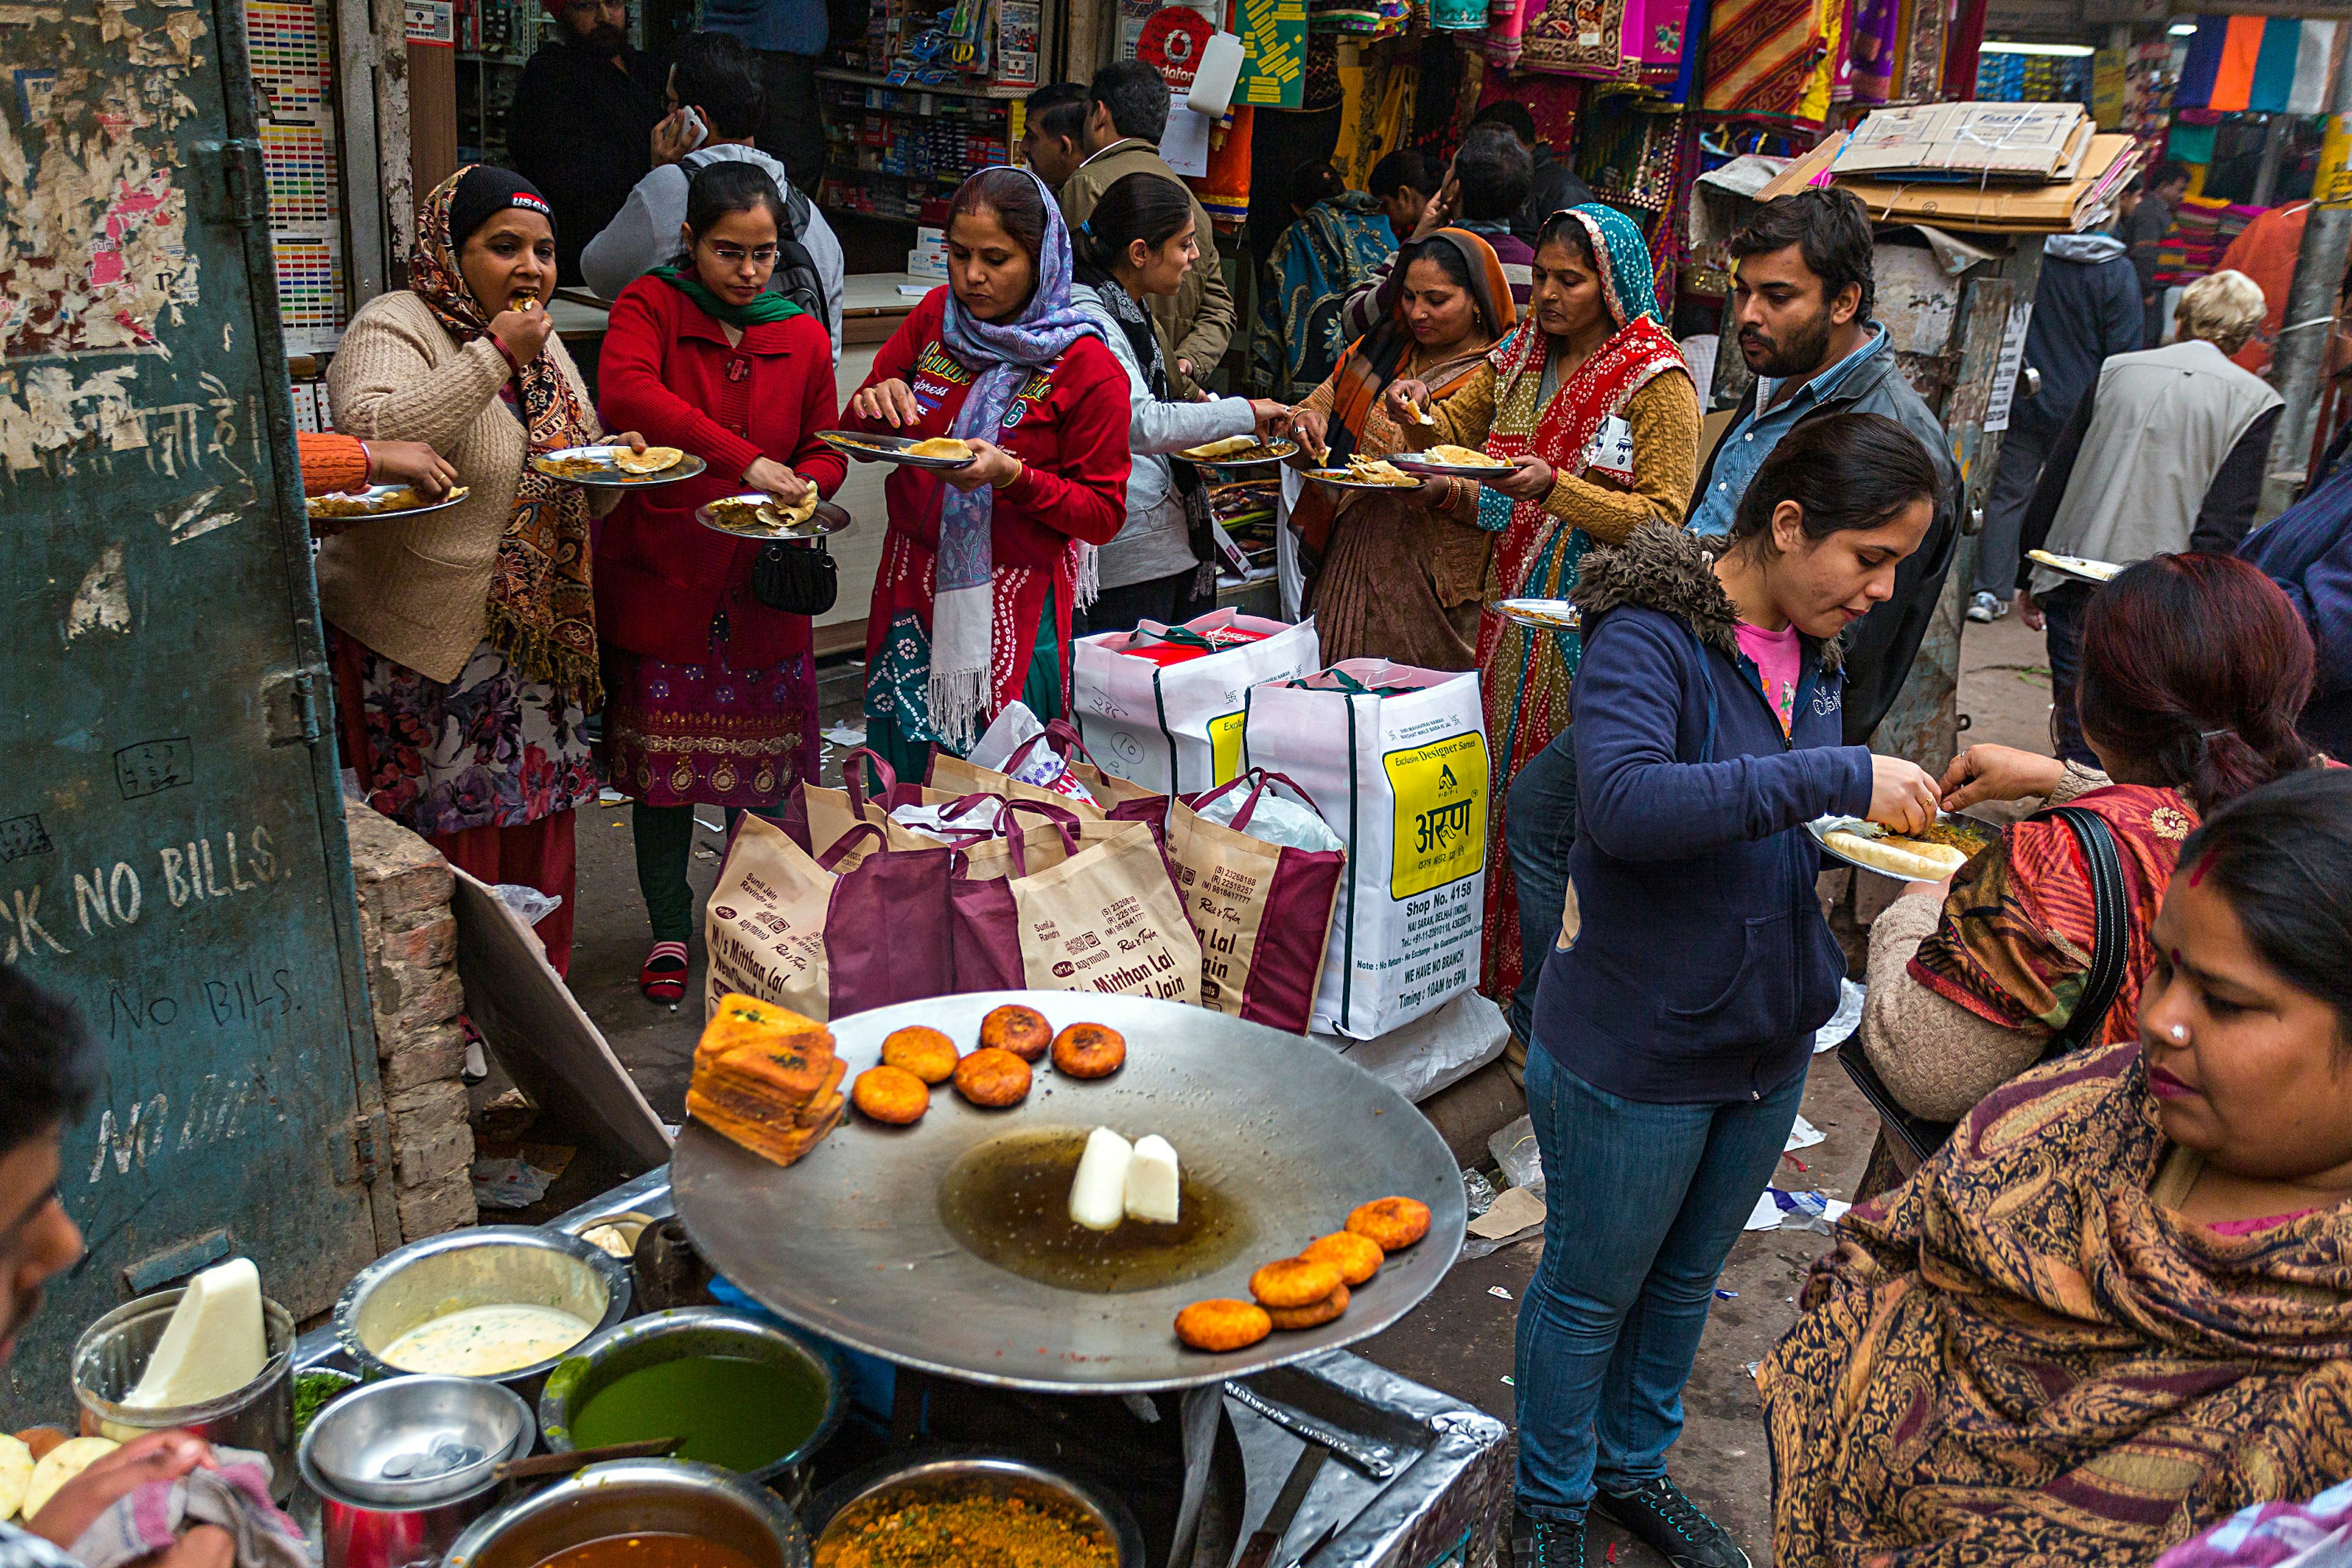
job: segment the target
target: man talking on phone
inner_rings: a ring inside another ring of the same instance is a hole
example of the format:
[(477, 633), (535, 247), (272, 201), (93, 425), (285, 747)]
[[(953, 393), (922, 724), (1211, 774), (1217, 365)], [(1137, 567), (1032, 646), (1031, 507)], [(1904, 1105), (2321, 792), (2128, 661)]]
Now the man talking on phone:
[(841, 244), (811, 201), (788, 180), (784, 165), (751, 144), (762, 122), (766, 93), (754, 51), (730, 34), (703, 32), (688, 36), (678, 47), (667, 89), (667, 114), (652, 132), (653, 169), (631, 189), (617, 216), (584, 247), (578, 276), (601, 298), (613, 300), (637, 276), (685, 254), (679, 233), (687, 214), (691, 177), (697, 169), (719, 161), (751, 162), (770, 174), (789, 208), (772, 287), (827, 322), (836, 362), (841, 351), (845, 258)]

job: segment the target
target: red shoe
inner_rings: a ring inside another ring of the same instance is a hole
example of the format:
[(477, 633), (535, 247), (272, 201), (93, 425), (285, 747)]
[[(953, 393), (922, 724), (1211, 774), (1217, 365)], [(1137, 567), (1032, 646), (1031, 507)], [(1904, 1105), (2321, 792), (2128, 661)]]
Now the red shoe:
[(680, 1003), (684, 995), (688, 972), (688, 946), (684, 942), (661, 942), (653, 946), (640, 972), (640, 990), (647, 1000), (662, 1005), (674, 1006)]

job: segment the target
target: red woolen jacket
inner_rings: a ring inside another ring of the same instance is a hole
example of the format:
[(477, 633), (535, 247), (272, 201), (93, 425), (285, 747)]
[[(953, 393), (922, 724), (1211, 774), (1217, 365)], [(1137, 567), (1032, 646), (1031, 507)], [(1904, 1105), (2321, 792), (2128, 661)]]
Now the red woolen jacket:
[(628, 286), (614, 304), (600, 361), (599, 409), (609, 429), (639, 431), (651, 445), (676, 446), (706, 460), (709, 470), (693, 479), (630, 493), (602, 524), (593, 566), (599, 638), (616, 648), (678, 664), (706, 659), (713, 617), (723, 606), (730, 627), (729, 661), (738, 668), (761, 668), (801, 655), (810, 647), (810, 620), (765, 608), (751, 594), (751, 574), (761, 545), (717, 534), (694, 520), (695, 509), (716, 498), (745, 491), (742, 472), (760, 456), (783, 462), (829, 497), (845, 479), (845, 459), (815, 439), (815, 432), (834, 426), (838, 408), (827, 330), (812, 316), (751, 325), (731, 347), (721, 326), (666, 280), (646, 275)]

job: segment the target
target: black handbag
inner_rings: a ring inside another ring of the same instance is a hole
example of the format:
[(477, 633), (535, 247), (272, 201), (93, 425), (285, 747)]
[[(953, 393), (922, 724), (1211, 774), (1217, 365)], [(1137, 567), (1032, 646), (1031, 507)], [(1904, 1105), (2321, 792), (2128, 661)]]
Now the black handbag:
[(751, 588), (757, 601), (770, 609), (811, 617), (827, 613), (837, 601), (838, 586), (836, 565), (821, 538), (810, 543), (771, 542), (762, 545), (752, 567)]
[[(2094, 952), (2084, 991), (2065, 1029), (2052, 1038), (2036, 1065), (2072, 1053), (2097, 1037), (2126, 976), (2129, 906), (2122, 861), (2110, 827), (2098, 815), (2084, 807), (2062, 806), (2040, 812), (2028, 820), (2058, 819), (2073, 831), (2088, 865), (2095, 912)], [(1906, 1110), (1870, 1063), (1857, 1033), (1839, 1047), (1839, 1061), (1864, 1096), (1878, 1112), (1890, 1136), (1903, 1143), (1916, 1159), (1924, 1161), (1945, 1142), (1958, 1123), (1932, 1121)]]

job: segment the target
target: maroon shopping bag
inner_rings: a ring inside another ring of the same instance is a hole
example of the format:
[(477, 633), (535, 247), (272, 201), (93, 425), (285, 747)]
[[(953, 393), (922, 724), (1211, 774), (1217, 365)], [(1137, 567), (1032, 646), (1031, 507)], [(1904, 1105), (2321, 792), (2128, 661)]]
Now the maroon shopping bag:
[[(1168, 849), (1186, 914), (1202, 947), (1202, 1004), (1231, 1015), (1304, 1035), (1308, 1027), (1346, 862), (1342, 850), (1310, 850), (1266, 842), (1247, 831), (1269, 786), (1279, 784), (1320, 816), (1312, 797), (1285, 775), (1255, 768), (1223, 785), (1183, 798), (1170, 808)], [(1200, 808), (1242, 786), (1250, 792), (1227, 826), (1199, 816)]]
[(741, 992), (819, 1019), (835, 1018), (877, 1006), (945, 994), (954, 987), (953, 948), (948, 882), (958, 850), (945, 844), (893, 848), (882, 825), (856, 823), (818, 856), (812, 856), (777, 825), (748, 813), (740, 818), (706, 910), (707, 1017), (729, 992)]

